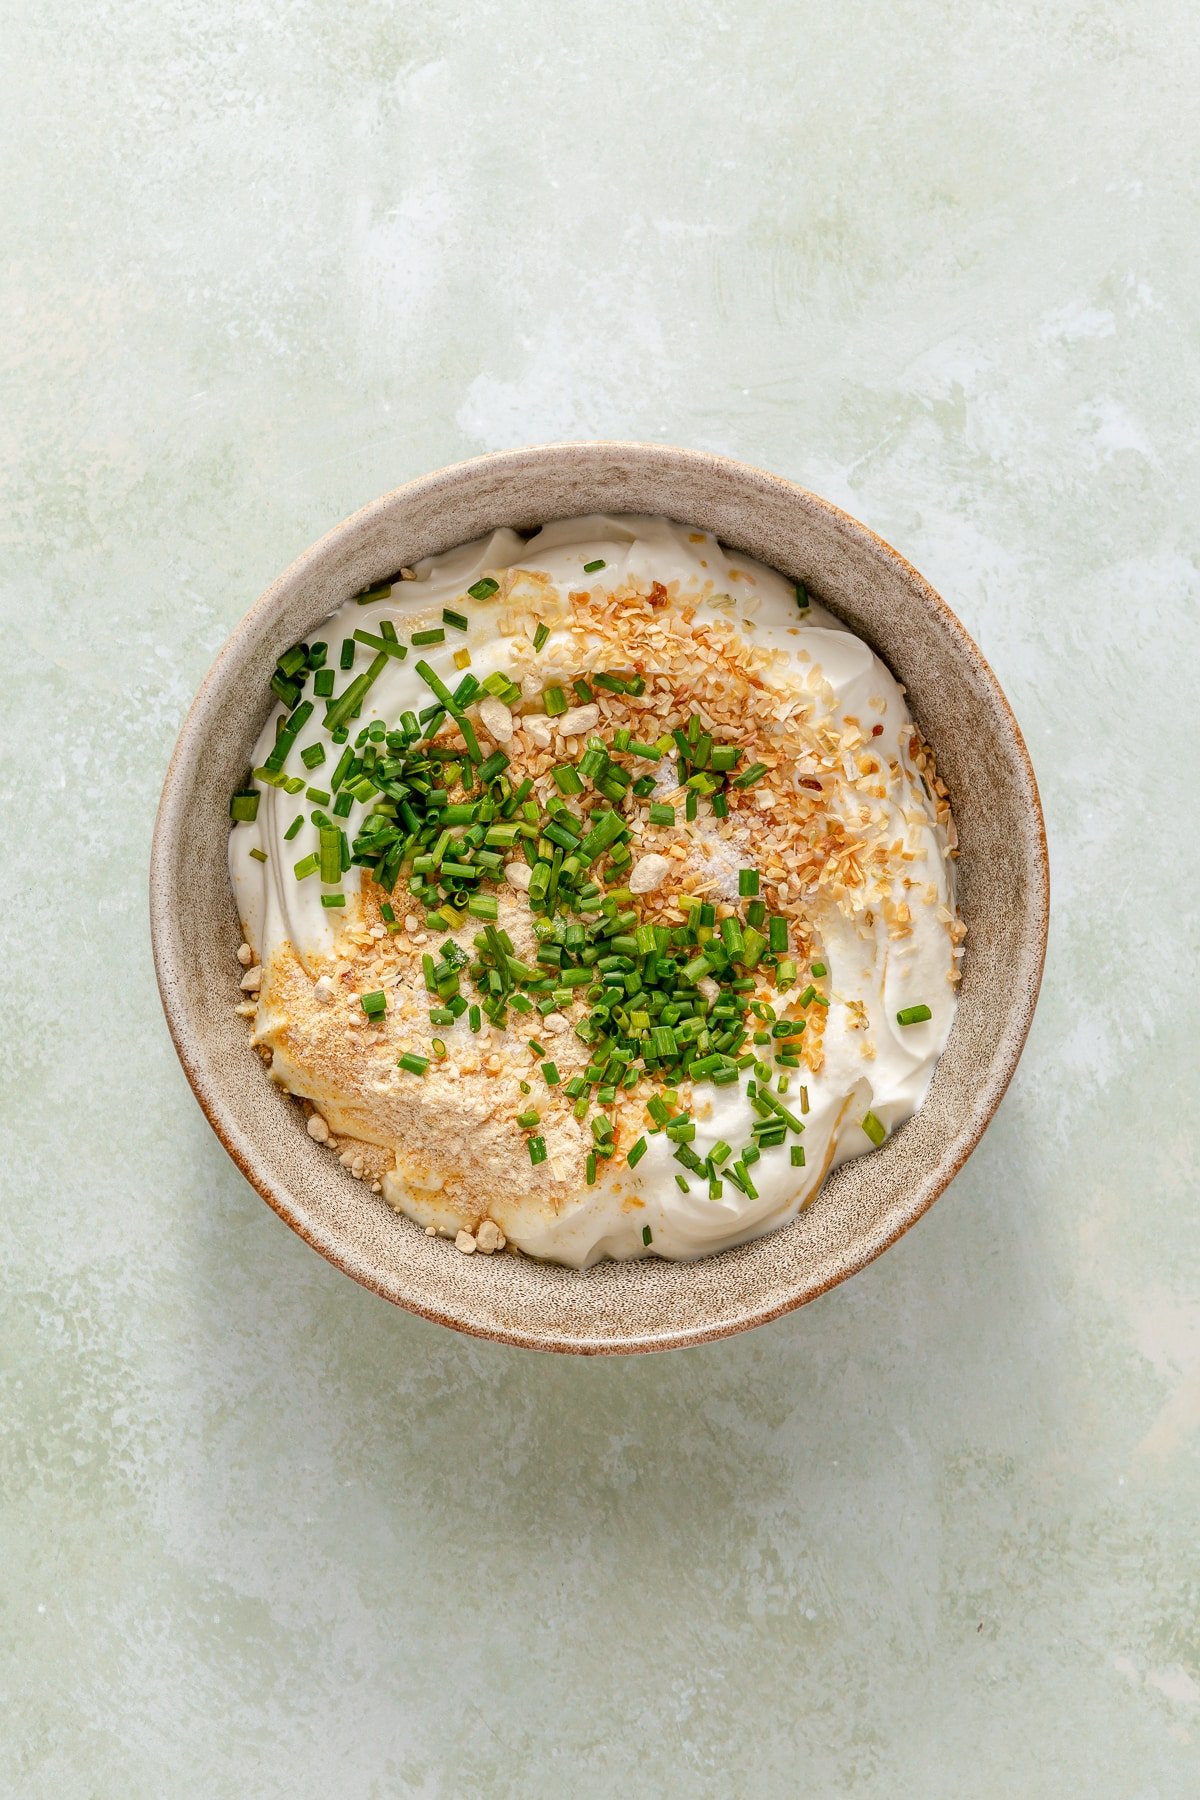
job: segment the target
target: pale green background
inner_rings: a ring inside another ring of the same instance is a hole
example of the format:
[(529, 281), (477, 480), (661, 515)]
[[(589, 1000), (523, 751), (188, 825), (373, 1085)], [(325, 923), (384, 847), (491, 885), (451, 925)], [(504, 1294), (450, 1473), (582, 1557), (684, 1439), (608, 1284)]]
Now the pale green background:
[[(1196, 1218), (1198, 477), (1200, 52), (1193, 9), (1176, 1), (604, 4), (162, 0), (11, 0), (2, 8), (4, 793), (2, 1464), (0, 1792), (32, 1796), (553, 1795), (1182, 1796), (1200, 1792), (1197, 1482), (1200, 1370)], [(634, 1362), (552, 1360), (463, 1340), (362, 1293), (287, 1232), (238, 1175), (203, 1122), (169, 1048), (149, 965), (144, 872), (156, 793), (184, 709), (224, 634), (273, 575), (329, 524), (407, 476), (497, 445), (605, 434), (728, 450), (805, 482), (863, 517), (928, 572), (985, 646), (1022, 719), (1047, 799), (1056, 896), (1048, 980), (1024, 1065), (982, 1149), (926, 1221), (870, 1271), (795, 1317), (718, 1347)]]

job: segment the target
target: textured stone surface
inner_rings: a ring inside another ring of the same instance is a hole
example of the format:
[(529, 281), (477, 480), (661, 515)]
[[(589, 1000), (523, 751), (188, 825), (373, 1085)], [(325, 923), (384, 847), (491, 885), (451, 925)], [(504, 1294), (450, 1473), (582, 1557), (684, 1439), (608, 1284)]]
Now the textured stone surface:
[[(1200, 1340), (1195, 1170), (1197, 459), (1195, 24), (1166, 0), (1019, 9), (918, 0), (902, 7), (595, 5), (573, 23), (544, 5), (149, 4), (40, 7), (9, 7), (0, 124), (5, 208), (2, 589), (8, 641), (0, 774), (9, 822), (0, 1153), (0, 1789), (42, 1795), (789, 1793), (1177, 1796), (1195, 1791), (1200, 1675), (1195, 1619)], [(1018, 1079), (966, 1171), (918, 1229), (844, 1289), (744, 1339), (636, 1363), (558, 1361), (472, 1343), (390, 1309), (311, 1254), (238, 1177), (201, 1117), (167, 1043), (150, 972), (143, 886), (153, 804), (180, 717), (214, 651), (258, 590), (324, 527), (401, 479), (471, 452), (560, 435), (662, 438), (747, 456), (840, 501), (913, 558), (973, 630), (1017, 707), (1044, 787), (1057, 886), (1047, 986)]]

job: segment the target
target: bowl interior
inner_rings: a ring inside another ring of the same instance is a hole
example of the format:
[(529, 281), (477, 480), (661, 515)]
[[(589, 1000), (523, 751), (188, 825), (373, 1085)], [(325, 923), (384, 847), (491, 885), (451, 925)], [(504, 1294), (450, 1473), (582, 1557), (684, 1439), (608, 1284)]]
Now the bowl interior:
[[(980, 652), (941, 600), (898, 554), (853, 519), (801, 488), (728, 459), (654, 446), (593, 444), (534, 447), (457, 465), (383, 496), (329, 533), (276, 581), (232, 634), (186, 718), (167, 777), (155, 832), (151, 879), (151, 910), (156, 968), (171, 1034), (198, 1100), (231, 1155), (273, 1208), (323, 1255), (386, 1298), (457, 1328), (532, 1347), (602, 1353), (663, 1348), (719, 1336), (778, 1315), (829, 1288), (878, 1254), (926, 1210), (970, 1153), (1004, 1092), (1029, 1028), (1044, 956), (1048, 900), (1045, 839), (1034, 776), (1012, 713)], [(924, 1106), (881, 1150), (836, 1170), (806, 1213), (770, 1237), (698, 1262), (603, 1264), (583, 1274), (515, 1257), (469, 1258), (395, 1214), (306, 1137), (296, 1105), (280, 1093), (246, 1044), (244, 1021), (236, 1016), (239, 928), (226, 865), (229, 793), (241, 780), (269, 707), (268, 683), (277, 657), (369, 581), (505, 524), (532, 529), (554, 518), (602, 511), (662, 514), (704, 529), (793, 578), (798, 578), (872, 645), (908, 689), (909, 702), (950, 790), (960, 840), (959, 897), (969, 932), (958, 1014)]]

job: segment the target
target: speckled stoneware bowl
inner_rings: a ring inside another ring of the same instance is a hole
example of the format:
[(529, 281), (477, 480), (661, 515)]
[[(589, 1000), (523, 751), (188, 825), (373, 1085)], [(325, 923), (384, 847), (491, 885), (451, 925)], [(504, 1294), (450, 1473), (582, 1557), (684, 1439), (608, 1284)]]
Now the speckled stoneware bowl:
[[(1007, 1087), (1027, 1035), (1041, 978), (1048, 919), (1048, 867), (1043, 820), (1031, 763), (1009, 706), (983, 656), (943, 601), (893, 549), (845, 513), (789, 482), (724, 458), (657, 446), (598, 442), (519, 449), (454, 466), (413, 482), (363, 508), (304, 553), (264, 594), (227, 641), (186, 718), (165, 781), (151, 855), (151, 916), (157, 976), (174, 1044), (203, 1111), (235, 1162), (278, 1214), (327, 1259), (392, 1302), (458, 1329), (522, 1346), (587, 1353), (635, 1352), (696, 1344), (776, 1317), (830, 1288), (877, 1256), (923, 1214), (972, 1152)], [(948, 783), (960, 838), (960, 905), (969, 930), (958, 1014), (923, 1108), (878, 1151), (837, 1169), (807, 1212), (777, 1233), (701, 1261), (605, 1263), (582, 1273), (512, 1255), (468, 1257), (390, 1210), (307, 1137), (300, 1108), (272, 1084), (237, 1015), (240, 931), (227, 871), (228, 796), (241, 780), (269, 707), (269, 681), (278, 656), (369, 582), (503, 525), (532, 529), (556, 518), (601, 511), (661, 514), (703, 529), (808, 586), (876, 649), (907, 687), (912, 710)]]

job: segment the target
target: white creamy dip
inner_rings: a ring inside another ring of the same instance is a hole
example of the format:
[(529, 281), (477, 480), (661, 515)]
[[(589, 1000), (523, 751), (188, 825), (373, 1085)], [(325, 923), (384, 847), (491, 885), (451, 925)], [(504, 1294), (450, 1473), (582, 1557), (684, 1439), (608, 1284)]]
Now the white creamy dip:
[[(895, 679), (866, 645), (815, 602), (799, 609), (794, 585), (760, 564), (724, 550), (712, 536), (662, 519), (598, 516), (554, 523), (529, 540), (509, 529), (424, 562), (374, 605), (350, 601), (320, 627), (340, 693), (351, 677), (338, 668), (341, 641), (390, 620), (402, 644), (455, 609), (469, 624), (387, 666), (370, 687), (351, 731), (428, 707), (433, 696), (414, 665), (423, 657), (452, 690), (463, 677), (462, 652), (478, 681), (499, 670), (523, 687), (512, 740), (488, 736), (477, 698), (467, 704), (485, 754), (498, 745), (512, 756), (511, 779), (522, 777), (521, 745), (546, 738), (557, 762), (577, 763), (588, 733), (564, 752), (561, 729), (539, 711), (543, 687), (559, 681), (576, 707), (572, 681), (608, 669), (656, 670), (644, 654), (631, 665), (629, 632), (709, 632), (724, 654), (745, 655), (764, 708), (768, 749), (790, 721), (816, 749), (771, 770), (772, 818), (814, 798), (845, 827), (847, 858), (795, 893), (761, 878), (812, 934), (794, 986), (778, 995), (764, 977), (758, 996), (778, 1014), (796, 1015), (800, 996), (814, 987), (827, 1007), (808, 1002), (807, 1050), (819, 1066), (776, 1067), (765, 1086), (804, 1127), (749, 1166), (754, 1199), (726, 1178), (719, 1195), (675, 1158), (678, 1145), (643, 1112), (654, 1081), (623, 1094), (618, 1151), (586, 1186), (582, 1166), (594, 1137), (562, 1089), (590, 1054), (572, 1031), (585, 1002), (548, 1021), (511, 1015), (502, 1030), (429, 1022), (420, 958), (451, 938), (469, 951), (480, 921), (467, 917), (454, 932), (425, 930), (425, 907), (397, 899), (397, 928), (380, 927), (380, 890), (355, 867), (343, 876), (344, 907), (322, 906), (330, 885), (292, 872), (320, 843), (306, 796), (263, 785), (257, 817), (232, 828), (229, 866), (247, 940), (263, 973), (252, 1037), (271, 1056), (274, 1079), (311, 1103), (341, 1141), (370, 1145), (382, 1194), (396, 1209), (452, 1235), (489, 1217), (519, 1250), (581, 1268), (604, 1256), (690, 1258), (721, 1250), (779, 1227), (813, 1199), (831, 1166), (874, 1148), (871, 1136), (893, 1131), (920, 1107), (953, 1022), (962, 930), (954, 907), (949, 806)], [(647, 827), (645, 803), (629, 806), (635, 867), (646, 854), (667, 854), (671, 881), (652, 896), (659, 907), (682, 880), (709, 906), (740, 909), (738, 870), (782, 859), (759, 846), (762, 783), (734, 793), (729, 821), (716, 820), (706, 802), (673, 832)], [(695, 1122), (694, 1155), (749, 1142), (758, 1113), (745, 1089), (754, 1072), (733, 1084), (681, 1083), (675, 1105)], [(320, 699), (289, 754), (287, 772), (324, 791), (341, 749), (330, 746)], [(498, 927), (529, 926), (523, 890), (500, 881)], [(674, 751), (638, 767), (664, 799), (678, 789)], [(520, 1108), (539, 1110), (547, 1160), (530, 1163)], [(285, 709), (276, 707), (256, 747), (255, 765), (265, 763)], [(378, 1023), (364, 1017), (360, 993), (386, 992), (388, 1012)], [(558, 1064), (563, 1083), (547, 1086), (531, 1038)], [(432, 1057), (424, 1077), (396, 1067), (404, 1050)], [(707, 671), (698, 665), (690, 704), (706, 718)], [(605, 603), (637, 595), (606, 638)], [(465, 597), (482, 576), (499, 584), (484, 601)], [(901, 1026), (896, 1014), (926, 1005), (929, 1020)], [(309, 770), (300, 753), (320, 743), (327, 760)], [(549, 630), (535, 652), (529, 622), (537, 617)], [(774, 1058), (776, 1040), (738, 1052)], [(640, 1131), (647, 1141), (631, 1168), (626, 1158)], [(341, 822), (352, 838), (366, 809)], [(463, 1134), (441, 1155), (457, 1117)], [(741, 770), (760, 753), (747, 740)]]

